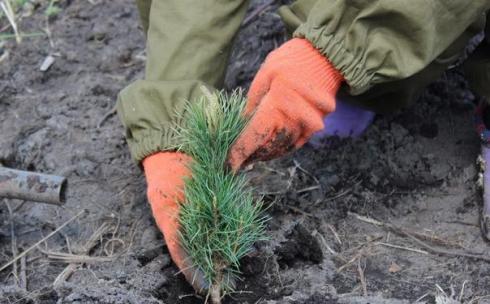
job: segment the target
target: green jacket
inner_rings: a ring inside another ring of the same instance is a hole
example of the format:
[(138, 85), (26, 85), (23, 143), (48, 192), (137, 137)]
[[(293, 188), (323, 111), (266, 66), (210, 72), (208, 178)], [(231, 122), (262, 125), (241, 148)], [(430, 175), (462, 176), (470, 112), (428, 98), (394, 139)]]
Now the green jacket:
[[(424, 87), (436, 78), (460, 57), (469, 40), (485, 27), (486, 13), (490, 6), (490, 0), (298, 0), (293, 5), (280, 7), (279, 12), (292, 36), (305, 38), (314, 44), (344, 75), (346, 83), (339, 94), (342, 98), (379, 112), (391, 111), (408, 104), (417, 98)], [(132, 83), (120, 93), (118, 101), (118, 113), (125, 127), (128, 143), (133, 157), (138, 161), (155, 152), (172, 149), (176, 147), (175, 128), (179, 127), (185, 102), (199, 97), (201, 84), (216, 88), (222, 87), (231, 45), (247, 9), (248, 0), (136, 0), (147, 37), (147, 61), (145, 79)], [(468, 60), (467, 71), (474, 88), (480, 93), (490, 97), (488, 82), (490, 78), (490, 51), (485, 40), (472, 60)]]

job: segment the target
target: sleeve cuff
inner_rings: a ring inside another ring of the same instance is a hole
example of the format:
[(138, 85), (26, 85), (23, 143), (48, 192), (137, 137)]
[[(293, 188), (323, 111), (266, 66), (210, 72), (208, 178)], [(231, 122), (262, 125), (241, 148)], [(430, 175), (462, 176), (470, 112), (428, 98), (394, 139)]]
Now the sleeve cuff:
[(175, 129), (171, 127), (160, 130), (146, 130), (140, 133), (137, 138), (131, 138), (127, 140), (130, 151), (132, 156), (135, 161), (139, 163), (146, 157), (159, 152), (166, 151), (174, 151), (178, 149), (178, 144)]
[(306, 39), (309, 41), (331, 62), (338, 71), (340, 71), (350, 88), (350, 93), (353, 95), (359, 95), (367, 91), (371, 87), (372, 79), (375, 73), (369, 73), (365, 67), (365, 58), (362, 56), (355, 56), (345, 48), (341, 40), (339, 40), (332, 34), (327, 34), (324, 27), (313, 27), (306, 23), (302, 23), (292, 36)]

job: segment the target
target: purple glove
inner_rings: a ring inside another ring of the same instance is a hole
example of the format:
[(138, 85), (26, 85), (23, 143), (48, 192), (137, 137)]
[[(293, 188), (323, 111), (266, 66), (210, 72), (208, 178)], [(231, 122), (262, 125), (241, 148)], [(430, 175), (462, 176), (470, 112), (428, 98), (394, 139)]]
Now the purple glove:
[(337, 136), (341, 138), (353, 137), (357, 137), (363, 134), (363, 133), (372, 122), (376, 113), (345, 103), (337, 99), (336, 106), (336, 110), (324, 118), (324, 129), (314, 134), (310, 140), (309, 143), (317, 148), (321, 146), (322, 140), (326, 137)]

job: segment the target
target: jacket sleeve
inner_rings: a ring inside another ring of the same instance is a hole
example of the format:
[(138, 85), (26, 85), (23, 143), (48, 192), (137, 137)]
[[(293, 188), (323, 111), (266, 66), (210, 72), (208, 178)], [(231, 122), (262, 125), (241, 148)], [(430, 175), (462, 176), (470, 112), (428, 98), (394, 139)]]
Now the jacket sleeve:
[(294, 36), (308, 39), (341, 71), (350, 87), (350, 93), (354, 95), (362, 94), (376, 84), (407, 78), (422, 70), (448, 48), (475, 20), (480, 19), (490, 7), (490, 0), (414, 0), (408, 1), (392, 0), (317, 0), (309, 12), (305, 22), (300, 25), (295, 32)]
[(147, 37), (147, 58), (145, 79), (132, 83), (119, 94), (117, 105), (118, 114), (124, 126), (129, 147), (134, 159), (138, 161), (156, 152), (173, 149), (177, 146), (175, 129), (179, 127), (185, 104), (189, 100), (194, 100), (200, 96), (200, 86), (204, 85), (216, 88), (222, 87), (232, 41), (240, 26), (248, 5), (248, 0), (153, 0), (151, 4)]

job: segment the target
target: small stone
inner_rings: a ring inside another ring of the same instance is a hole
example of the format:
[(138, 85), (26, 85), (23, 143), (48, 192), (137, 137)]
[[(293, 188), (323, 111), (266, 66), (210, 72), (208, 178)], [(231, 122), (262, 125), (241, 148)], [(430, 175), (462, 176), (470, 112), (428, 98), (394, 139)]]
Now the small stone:
[(44, 72), (48, 70), (52, 65), (55, 61), (55, 58), (53, 56), (49, 55), (44, 59), (44, 60), (40, 67), (40, 71)]

